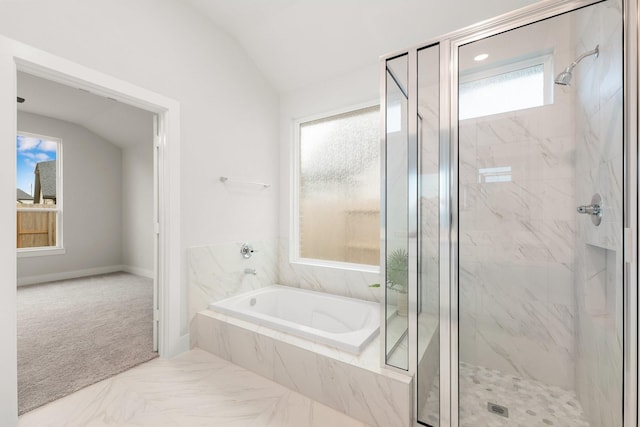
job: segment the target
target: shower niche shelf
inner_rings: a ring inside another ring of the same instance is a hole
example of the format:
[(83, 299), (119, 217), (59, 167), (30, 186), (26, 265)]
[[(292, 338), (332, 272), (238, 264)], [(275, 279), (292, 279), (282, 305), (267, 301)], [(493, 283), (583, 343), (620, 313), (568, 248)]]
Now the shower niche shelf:
[(615, 329), (615, 314), (621, 301), (617, 301), (621, 296), (621, 289), (619, 289), (617, 284), (621, 282), (621, 277), (619, 277), (622, 273), (620, 267), (621, 258), (618, 251), (607, 249), (589, 244), (585, 246), (583, 273), (584, 280), (582, 284), (583, 290), (585, 309), (592, 319), (603, 321)]

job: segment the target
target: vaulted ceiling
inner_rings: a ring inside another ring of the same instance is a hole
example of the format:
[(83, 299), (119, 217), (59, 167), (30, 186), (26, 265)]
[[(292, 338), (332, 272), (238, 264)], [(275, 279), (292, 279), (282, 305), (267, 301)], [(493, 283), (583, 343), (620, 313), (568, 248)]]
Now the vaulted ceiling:
[(278, 92), (284, 93), (376, 63), (379, 56), (424, 42), (443, 34), (518, 8), (534, 2), (535, 0), (328, 0), (181, 0), (192, 5), (213, 22), (233, 36), (242, 46)]

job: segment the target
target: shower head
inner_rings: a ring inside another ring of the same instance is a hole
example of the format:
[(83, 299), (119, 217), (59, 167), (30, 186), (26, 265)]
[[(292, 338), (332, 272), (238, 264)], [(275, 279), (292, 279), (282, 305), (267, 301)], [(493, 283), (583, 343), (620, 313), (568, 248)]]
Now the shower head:
[(583, 59), (594, 54), (596, 58), (599, 56), (599, 45), (597, 45), (593, 50), (586, 52), (581, 55), (573, 62), (562, 72), (557, 75), (554, 81), (557, 85), (569, 86), (572, 79), (572, 74), (573, 70), (578, 63)]
[(569, 86), (572, 78), (572, 74), (571, 70), (567, 69), (566, 70), (562, 72), (557, 75), (554, 82), (559, 85), (565, 86)]

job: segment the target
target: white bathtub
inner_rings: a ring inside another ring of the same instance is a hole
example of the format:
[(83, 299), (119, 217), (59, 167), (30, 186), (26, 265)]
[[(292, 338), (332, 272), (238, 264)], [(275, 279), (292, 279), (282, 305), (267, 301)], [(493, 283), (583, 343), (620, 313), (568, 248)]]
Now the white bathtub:
[(353, 353), (359, 354), (378, 333), (380, 312), (378, 303), (338, 296), (286, 286), (273, 285), (210, 304), (209, 308), (215, 311), (282, 331)]

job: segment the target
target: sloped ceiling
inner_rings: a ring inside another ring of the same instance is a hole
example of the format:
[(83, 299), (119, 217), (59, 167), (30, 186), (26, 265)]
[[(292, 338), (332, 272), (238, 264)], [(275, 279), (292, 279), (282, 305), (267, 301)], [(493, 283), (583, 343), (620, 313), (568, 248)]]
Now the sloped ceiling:
[(380, 56), (424, 42), (443, 34), (510, 11), (534, 2), (533, 0), (282, 0), (182, 0), (190, 4), (237, 40), (272, 84), (281, 94), (376, 63)]
[(118, 146), (123, 147), (139, 144), (150, 144), (153, 140), (153, 114), (143, 110), (75, 88), (34, 76), (20, 71), (17, 77), (18, 96), (25, 98), (25, 102), (17, 105), (19, 110), (73, 123), (84, 127), (95, 134)]

